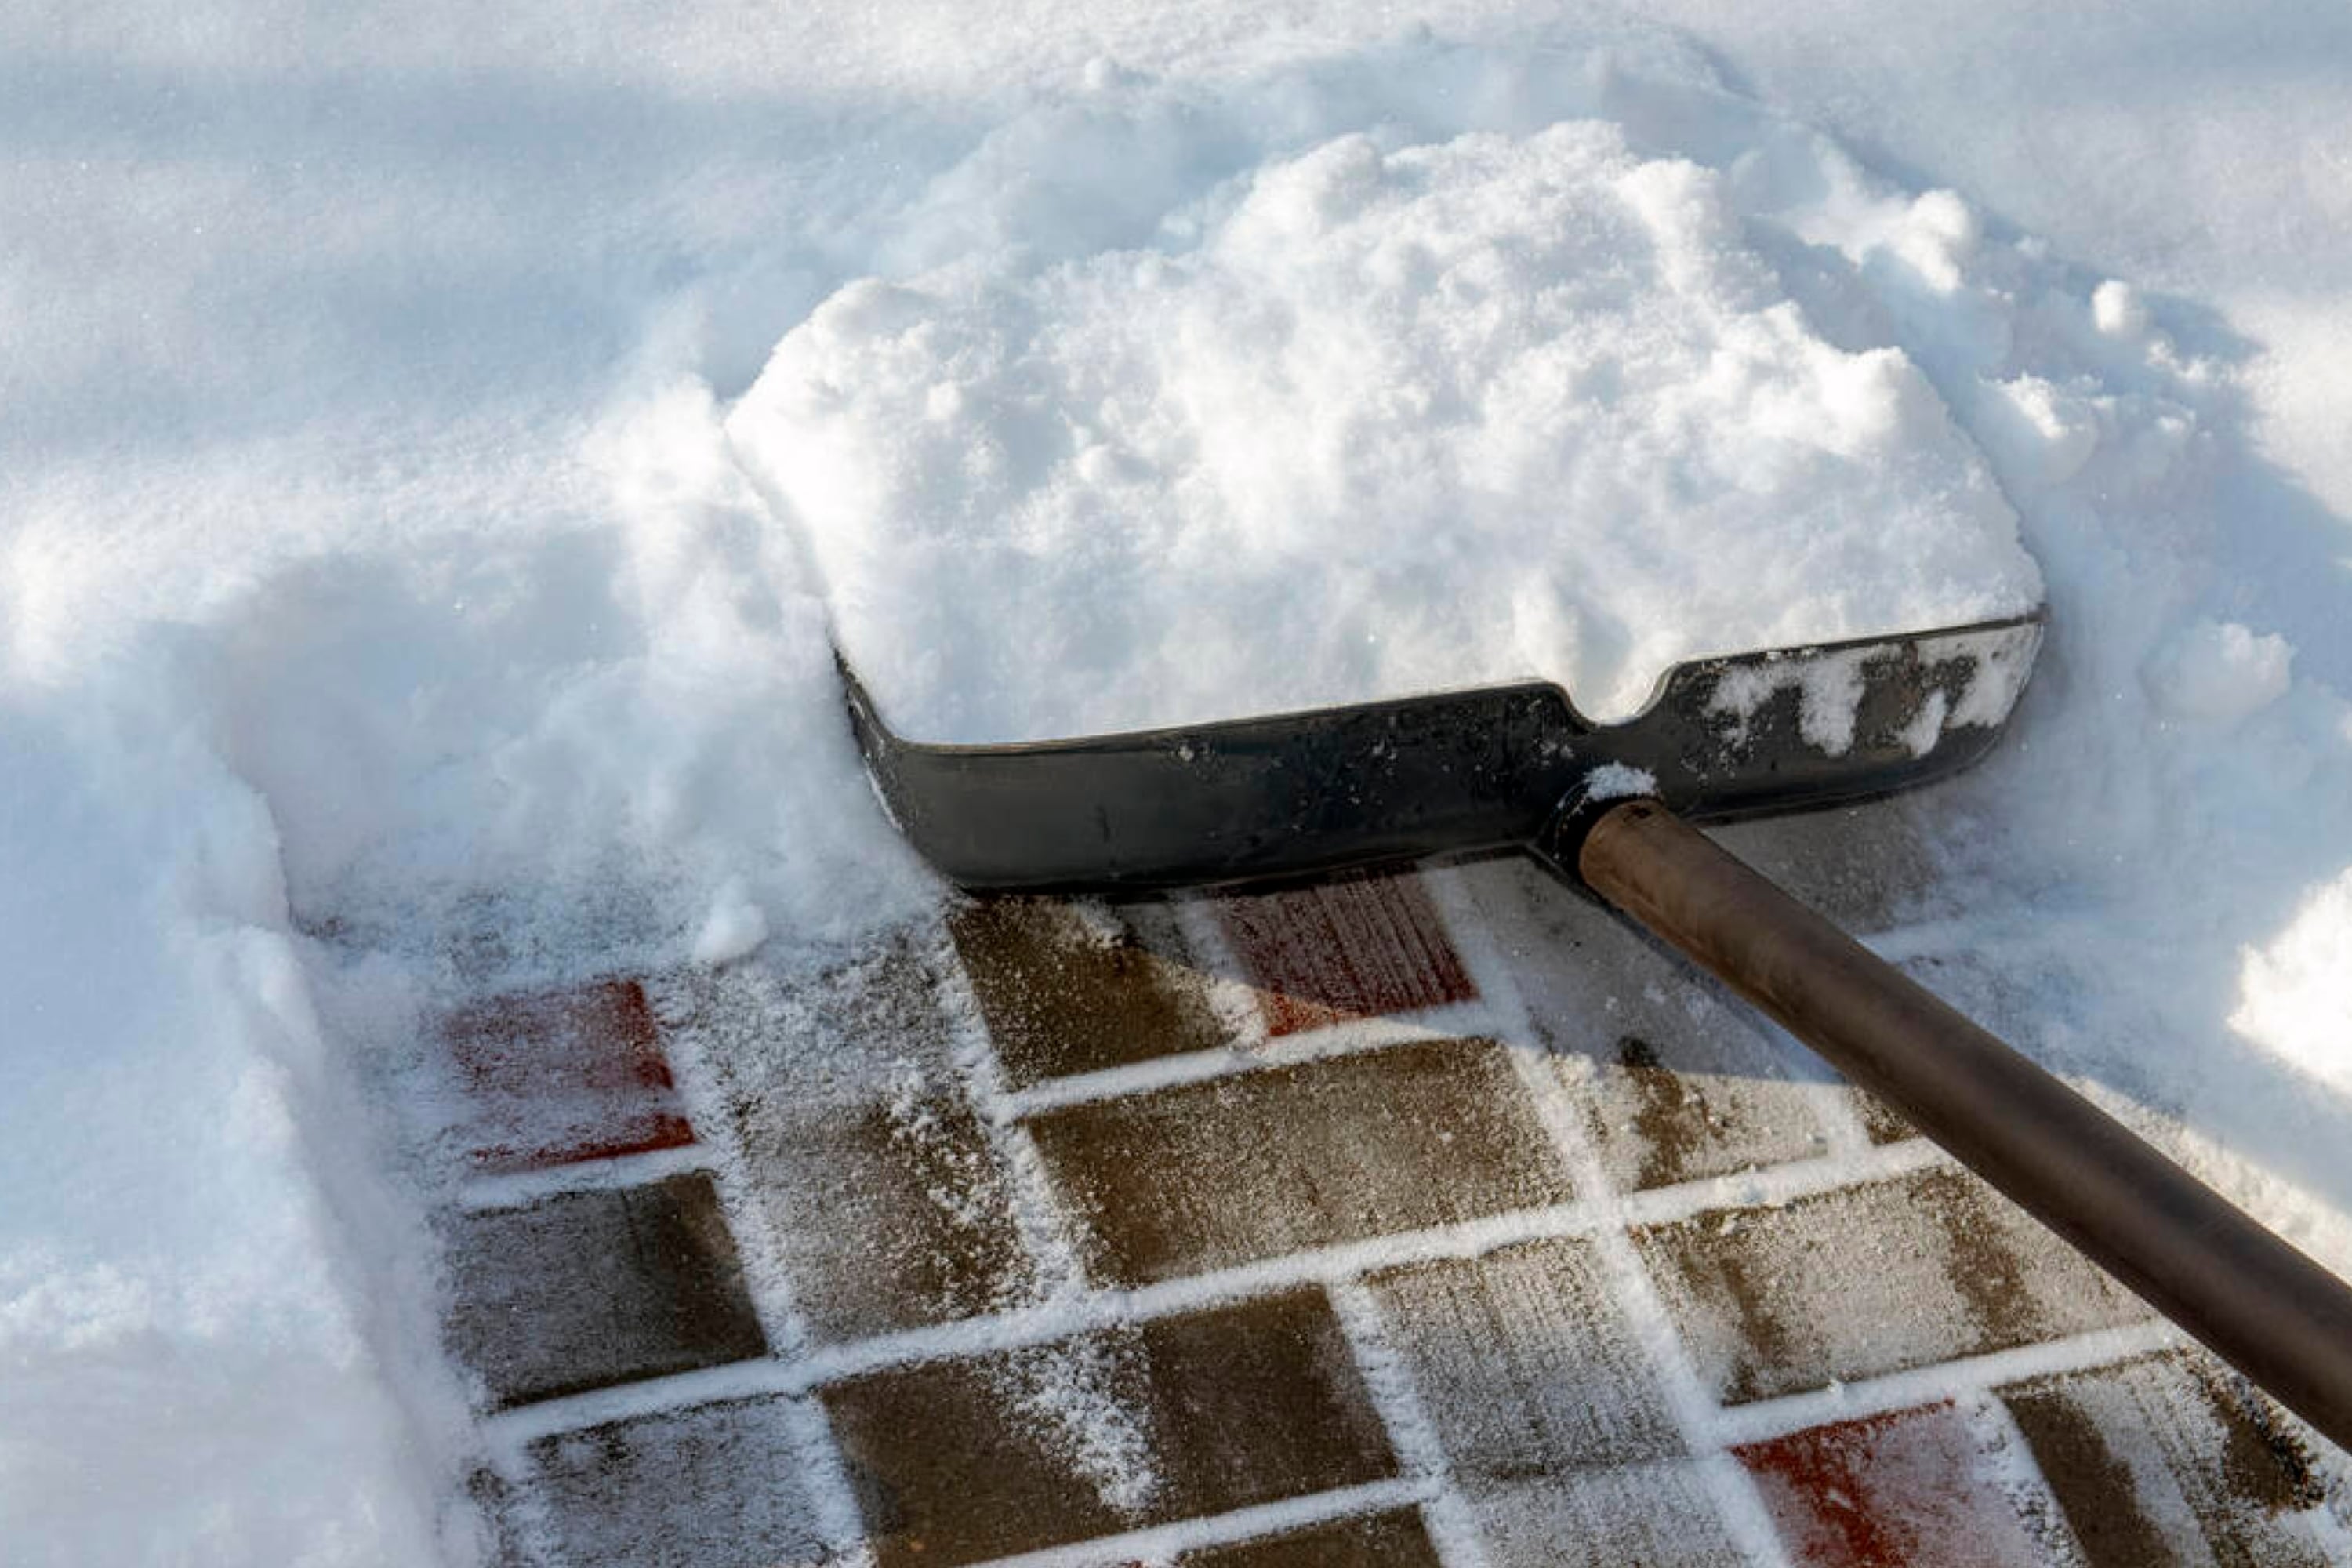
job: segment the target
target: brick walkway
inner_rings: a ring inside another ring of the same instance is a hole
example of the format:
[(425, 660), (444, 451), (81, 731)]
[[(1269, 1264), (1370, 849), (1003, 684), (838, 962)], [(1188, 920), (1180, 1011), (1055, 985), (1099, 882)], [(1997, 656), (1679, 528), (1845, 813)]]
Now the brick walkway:
[[(717, 974), (623, 975), (567, 992), (483, 996), (446, 1022), (429, 1074), (452, 1106), (430, 1148), (464, 1179), (441, 1221), (451, 1285), (448, 1344), (476, 1381), (488, 1458), (477, 1484), (509, 1563), (762, 1565), (826, 1562), (1218, 1564), (2294, 1564), (2352, 1561), (2339, 1485), (2273, 1414), (2009, 1205), (1665, 959), (1528, 866), (1496, 862), (1258, 896), (1119, 906), (1018, 899), (965, 905), (813, 981), (752, 962)], [(1873, 924), (1871, 889), (1814, 887), (1844, 919)], [(1751, 846), (1804, 859), (1803, 828)]]

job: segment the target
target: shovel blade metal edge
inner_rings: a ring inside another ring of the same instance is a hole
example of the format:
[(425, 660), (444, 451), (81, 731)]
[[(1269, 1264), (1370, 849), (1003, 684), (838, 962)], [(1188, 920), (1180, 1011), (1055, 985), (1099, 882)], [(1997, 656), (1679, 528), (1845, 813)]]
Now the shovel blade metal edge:
[(928, 744), (894, 734), (845, 660), (842, 667), (856, 737), (880, 799), (899, 829), (939, 871), (968, 889), (1102, 892), (1261, 880), (1528, 844), (1596, 770), (1612, 763), (1650, 776), (1649, 792), (1687, 820), (1718, 821), (1813, 808), (1899, 791), (1946, 776), (1980, 759), (2001, 735), (2042, 640), (2042, 613), (1910, 634), (1695, 660), (1670, 668), (1640, 714), (1610, 725), (1586, 721), (1558, 686), (1535, 682), (1193, 726), (1005, 745)]

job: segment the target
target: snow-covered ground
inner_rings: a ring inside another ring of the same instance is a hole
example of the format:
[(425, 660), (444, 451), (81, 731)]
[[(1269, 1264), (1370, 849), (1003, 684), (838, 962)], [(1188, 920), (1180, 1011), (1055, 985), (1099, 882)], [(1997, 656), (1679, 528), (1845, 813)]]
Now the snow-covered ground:
[[(1217, 287), (1246, 290), (1249, 197), (1317, 169), (1533, 167), (1564, 146), (1637, 162), (1663, 192), (1713, 204), (1670, 232), (1719, 237), (1697, 283), (1639, 232), (1592, 229), (1639, 293), (1699, 292), (1783, 323), (1759, 384), (1811, 358), (1851, 395), (1785, 402), (1790, 437), (1900, 466), (1972, 437), (2039, 569), (2053, 637), (2011, 746), (1974, 777), (1905, 808), (1948, 864), (1920, 921), (1958, 922), (2030, 994), (2042, 1058), (2199, 1133), (2210, 1174), (2327, 1258), (2352, 1255), (2352, 466), (2339, 437), (2352, 421), (2352, 13), (2317, 3), (2231, 11), (2149, 1), (2084, 14), (2011, 5), (1591, 7), (1150, 6), (1109, 5), (375, 8), (15, 5), (0, 16), (0, 975), (9, 1005), (0, 1112), (0, 1519), (31, 1562), (424, 1562), (466, 1551), (458, 1394), (440, 1358), (416, 1200), (391, 1179), (351, 1052), (429, 1004), (429, 965), (324, 980), (306, 931), (331, 917), (399, 942), (499, 897), (501, 927), (561, 972), (588, 931), (715, 962), (758, 942), (833, 949), (935, 895), (874, 811), (844, 733), (812, 564), (775, 507), (800, 505), (769, 447), (739, 467), (729, 416), (776, 351), (901, 283), (978, 262), (1032, 310), (1052, 286), (1222, 237)], [(1510, 530), (1462, 541), (1465, 583), (1525, 544), (1544, 465), (1486, 454)], [(1860, 476), (1748, 450), (1759, 493), (1829, 508)], [(1349, 558), (1348, 510), (1317, 494), (1289, 559)], [(1236, 355), (1212, 337), (1162, 391), (1223, 396)], [(1770, 595), (1858, 593), (1844, 555)], [(1285, 367), (1314, 408), (1360, 396), (1340, 355), (1330, 385)], [(1382, 405), (1384, 440), (1437, 442), (1407, 405)], [(974, 584), (940, 567), (924, 580), (941, 615)], [(967, 433), (1003, 435), (1010, 416), (957, 405)]]

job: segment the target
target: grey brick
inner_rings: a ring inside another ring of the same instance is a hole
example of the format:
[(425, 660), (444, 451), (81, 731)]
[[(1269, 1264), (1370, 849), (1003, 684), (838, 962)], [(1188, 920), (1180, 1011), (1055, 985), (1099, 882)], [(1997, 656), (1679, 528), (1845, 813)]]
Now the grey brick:
[(1468, 1260), (1443, 1262), (1377, 1275), (1370, 1282), (1457, 1476), (1498, 1482), (1676, 1454), (1683, 1447), (1644, 1354), (1609, 1291), (1590, 1243), (1564, 1240), (1532, 1243)]
[(446, 1334), (453, 1349), (484, 1381), (495, 1404), (506, 1405), (758, 1356), (767, 1349), (746, 1290), (738, 1257), (708, 1176), (693, 1173), (638, 1187), (566, 1194), (519, 1208), (451, 1215), (445, 1223), (455, 1298)]
[(625, 1563), (634, 1568), (764, 1568), (824, 1562), (828, 1558), (811, 1503), (799, 1482), (802, 1463), (792, 1439), (785, 1401), (772, 1398), (718, 1404), (600, 1426), (541, 1440), (531, 1446), (532, 1488), (559, 1563), (579, 1568)]
[(983, 1313), (1035, 1298), (1037, 1281), (1013, 1214), (1011, 1181), (953, 1062), (953, 1030), (940, 989), (940, 948), (910, 938), (881, 944), (857, 960), (816, 975), (780, 974), (751, 964), (679, 984), (660, 998), (674, 1037), (694, 1044), (719, 1079), (750, 1176), (748, 1189), (782, 1258), (799, 1312), (819, 1340), (839, 1342)]
[(1660, 1461), (1619, 1468), (1577, 1470), (1480, 1491), (1474, 1500), (1490, 1568), (1746, 1568), (1747, 1561), (1725, 1531), (1702, 1477), (1688, 1461)]

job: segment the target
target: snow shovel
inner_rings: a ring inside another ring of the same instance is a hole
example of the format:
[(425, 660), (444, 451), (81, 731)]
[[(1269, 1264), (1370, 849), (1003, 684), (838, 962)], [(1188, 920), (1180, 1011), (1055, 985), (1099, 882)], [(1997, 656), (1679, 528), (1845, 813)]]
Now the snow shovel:
[[(1937, 780), (1979, 760), (1997, 742), (2041, 644), (2040, 613), (2008, 620), (1883, 638), (1684, 662), (1669, 670), (1638, 716), (1604, 726), (1587, 721), (1558, 686), (1537, 682), (1178, 728), (1005, 745), (923, 744), (891, 732), (852, 668), (842, 666), (855, 731), (873, 780), (896, 825), (937, 868), (967, 889), (1102, 892), (1251, 882), (1467, 852), (1527, 851), (1708, 970), (2330, 1439), (2352, 1449), (2352, 1289), (2242, 1213), (2063, 1082), (1852, 941), (1691, 826), (1861, 800)], [(1807, 721), (1806, 674), (1832, 668), (1859, 698), (1850, 728)]]

